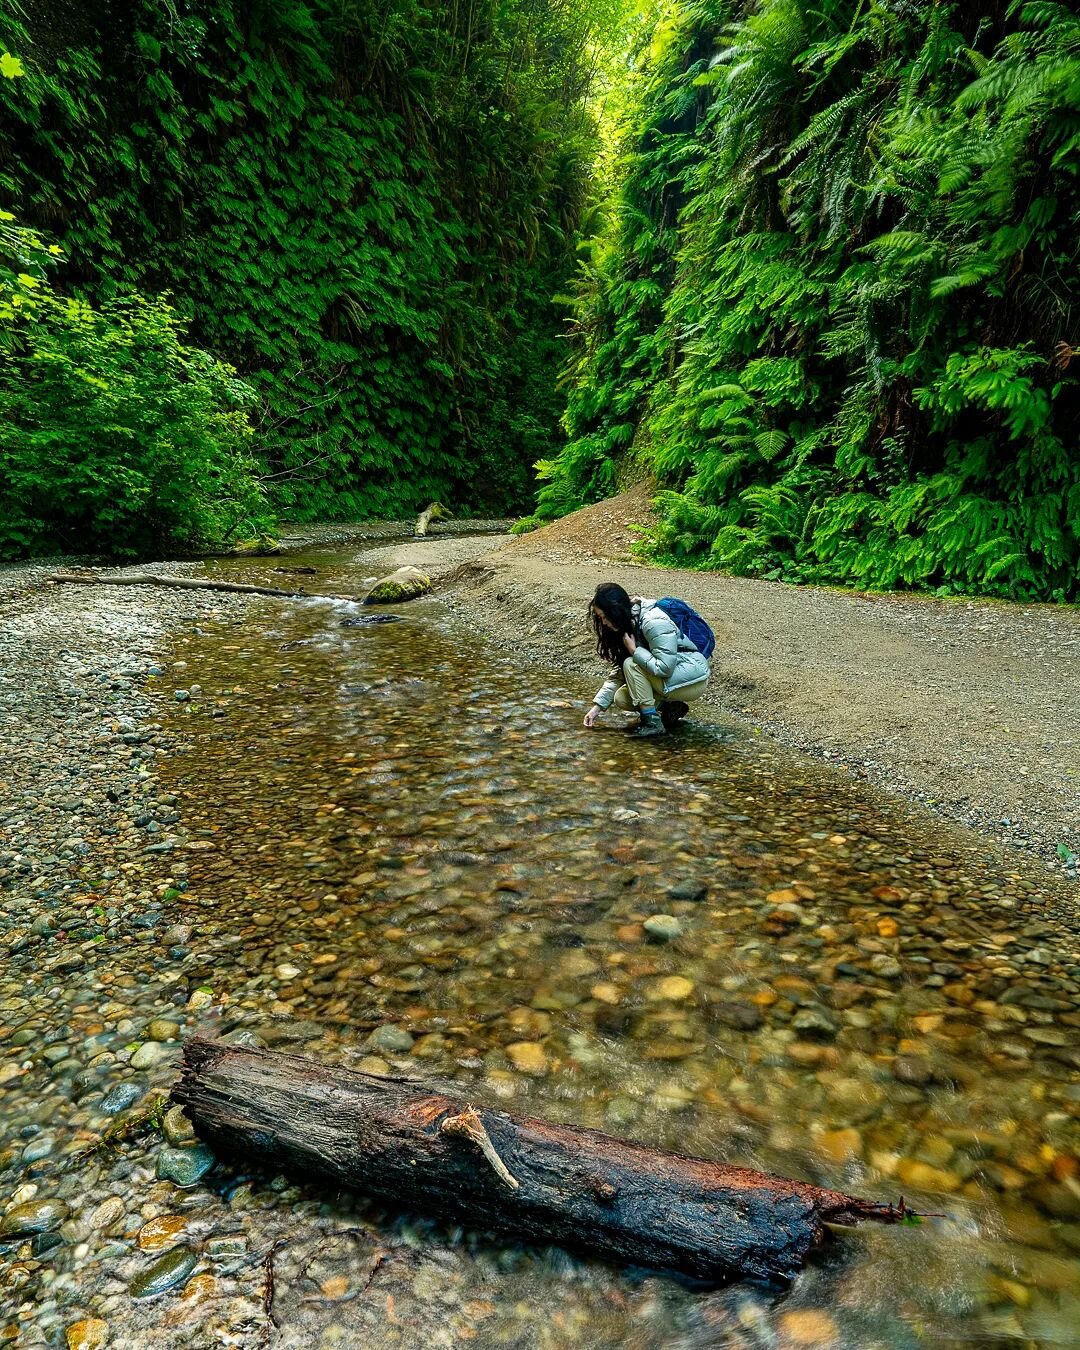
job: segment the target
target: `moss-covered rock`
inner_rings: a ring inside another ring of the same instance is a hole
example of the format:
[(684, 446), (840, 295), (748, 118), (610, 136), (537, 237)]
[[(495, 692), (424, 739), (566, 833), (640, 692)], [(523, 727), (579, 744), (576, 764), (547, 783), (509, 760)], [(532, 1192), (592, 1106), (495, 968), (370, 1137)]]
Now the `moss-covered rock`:
[(413, 599), (427, 592), (431, 586), (431, 579), (415, 567), (401, 567), (391, 574), (377, 581), (365, 597), (364, 604), (386, 604), (397, 603)]

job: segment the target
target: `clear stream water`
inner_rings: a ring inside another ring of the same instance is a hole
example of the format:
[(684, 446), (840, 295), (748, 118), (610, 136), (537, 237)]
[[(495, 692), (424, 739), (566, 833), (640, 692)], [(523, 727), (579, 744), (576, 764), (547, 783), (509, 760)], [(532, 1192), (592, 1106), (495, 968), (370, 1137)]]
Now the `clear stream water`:
[[(352, 607), (268, 600), (249, 618), (178, 637), (160, 692), (160, 718), (180, 742), (161, 770), (191, 838), (189, 885), (175, 908), (201, 935), (182, 951), (183, 990), (211, 987), (215, 1004), (185, 1017), (320, 1059), (454, 1079), (469, 1098), (621, 1135), (941, 1212), (918, 1227), (867, 1227), (842, 1236), (788, 1289), (693, 1289), (661, 1276), (513, 1246), (224, 1164), (171, 1205), (187, 1217), (189, 1242), (216, 1276), (206, 1320), (166, 1309), (167, 1297), (139, 1305), (142, 1325), (181, 1344), (765, 1347), (1080, 1344), (1079, 961), (1036, 865), (858, 787), (740, 726), (687, 726), (676, 736), (641, 745), (613, 730), (588, 734), (579, 725), (596, 670), (572, 687), (491, 646), (433, 599), (401, 607), (402, 623), (345, 628)], [(323, 550), (287, 562), (319, 567), (308, 588), (353, 589), (368, 569), (355, 552)], [(274, 1328), (262, 1319), (263, 1250), (279, 1234), (304, 1240), (278, 1258)], [(207, 1243), (240, 1227), (260, 1260), (211, 1261)], [(227, 562), (219, 573), (280, 583), (269, 562)], [(678, 920), (679, 936), (656, 942), (642, 925), (661, 913)], [(311, 1235), (350, 1227), (360, 1234), (313, 1247)], [(172, 689), (196, 684), (202, 692), (177, 704)]]

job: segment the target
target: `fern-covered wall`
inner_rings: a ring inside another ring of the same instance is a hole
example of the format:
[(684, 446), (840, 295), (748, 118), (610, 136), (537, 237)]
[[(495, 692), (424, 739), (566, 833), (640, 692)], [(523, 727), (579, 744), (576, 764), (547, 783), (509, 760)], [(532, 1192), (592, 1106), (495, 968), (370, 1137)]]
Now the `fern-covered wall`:
[(585, 191), (594, 132), (585, 113), (596, 14), (579, 15), (550, 0), (225, 0), (36, 0), (31, 6), (0, 0), (0, 43), (23, 61), (24, 77), (0, 84), (0, 199), (7, 210), (65, 248), (57, 284), (97, 302), (132, 289), (172, 293), (197, 343), (234, 364), (259, 392), (255, 445), (282, 505), (306, 516), (401, 515), (434, 498), (511, 512), (530, 499), (532, 465), (558, 438), (559, 314), (550, 303), (573, 264), (572, 236)]
[(542, 466), (541, 519), (608, 492), (627, 456), (659, 478), (662, 520), (654, 548), (660, 557), (779, 578), (1060, 600), (1080, 597), (1080, 17), (1055, 0), (920, 4), (910, 0), (686, 0), (672, 5), (638, 57), (623, 120), (618, 185), (577, 281), (566, 448)]

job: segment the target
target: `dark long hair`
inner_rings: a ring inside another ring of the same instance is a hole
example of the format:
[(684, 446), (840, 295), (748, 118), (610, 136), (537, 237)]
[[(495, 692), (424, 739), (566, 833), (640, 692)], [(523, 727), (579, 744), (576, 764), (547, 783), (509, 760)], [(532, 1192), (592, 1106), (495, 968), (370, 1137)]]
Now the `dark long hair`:
[[(588, 616), (590, 624), (596, 635), (596, 648), (600, 657), (614, 666), (620, 666), (628, 655), (622, 639), (627, 634), (637, 636), (637, 628), (632, 611), (631, 598), (622, 586), (612, 582), (599, 584), (589, 605)], [(616, 626), (612, 628), (607, 628), (593, 612), (595, 606)]]

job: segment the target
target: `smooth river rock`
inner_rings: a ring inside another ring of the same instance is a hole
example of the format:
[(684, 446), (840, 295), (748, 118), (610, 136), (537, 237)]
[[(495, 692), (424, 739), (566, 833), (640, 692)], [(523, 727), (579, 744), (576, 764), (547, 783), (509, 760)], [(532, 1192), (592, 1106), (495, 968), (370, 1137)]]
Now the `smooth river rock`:
[(197, 1145), (191, 1148), (163, 1147), (158, 1155), (157, 1166), (157, 1174), (159, 1178), (173, 1181), (177, 1185), (183, 1188), (194, 1186), (207, 1174), (214, 1165), (216, 1160), (215, 1155), (203, 1145)]
[(194, 1270), (198, 1262), (196, 1254), (188, 1248), (177, 1247), (160, 1258), (132, 1279), (129, 1288), (133, 1297), (142, 1298), (154, 1296), (185, 1282)]
[(42, 1199), (18, 1205), (7, 1212), (0, 1224), (0, 1237), (6, 1238), (25, 1236), (48, 1232), (59, 1227), (70, 1215), (69, 1207), (64, 1201), (56, 1199)]

